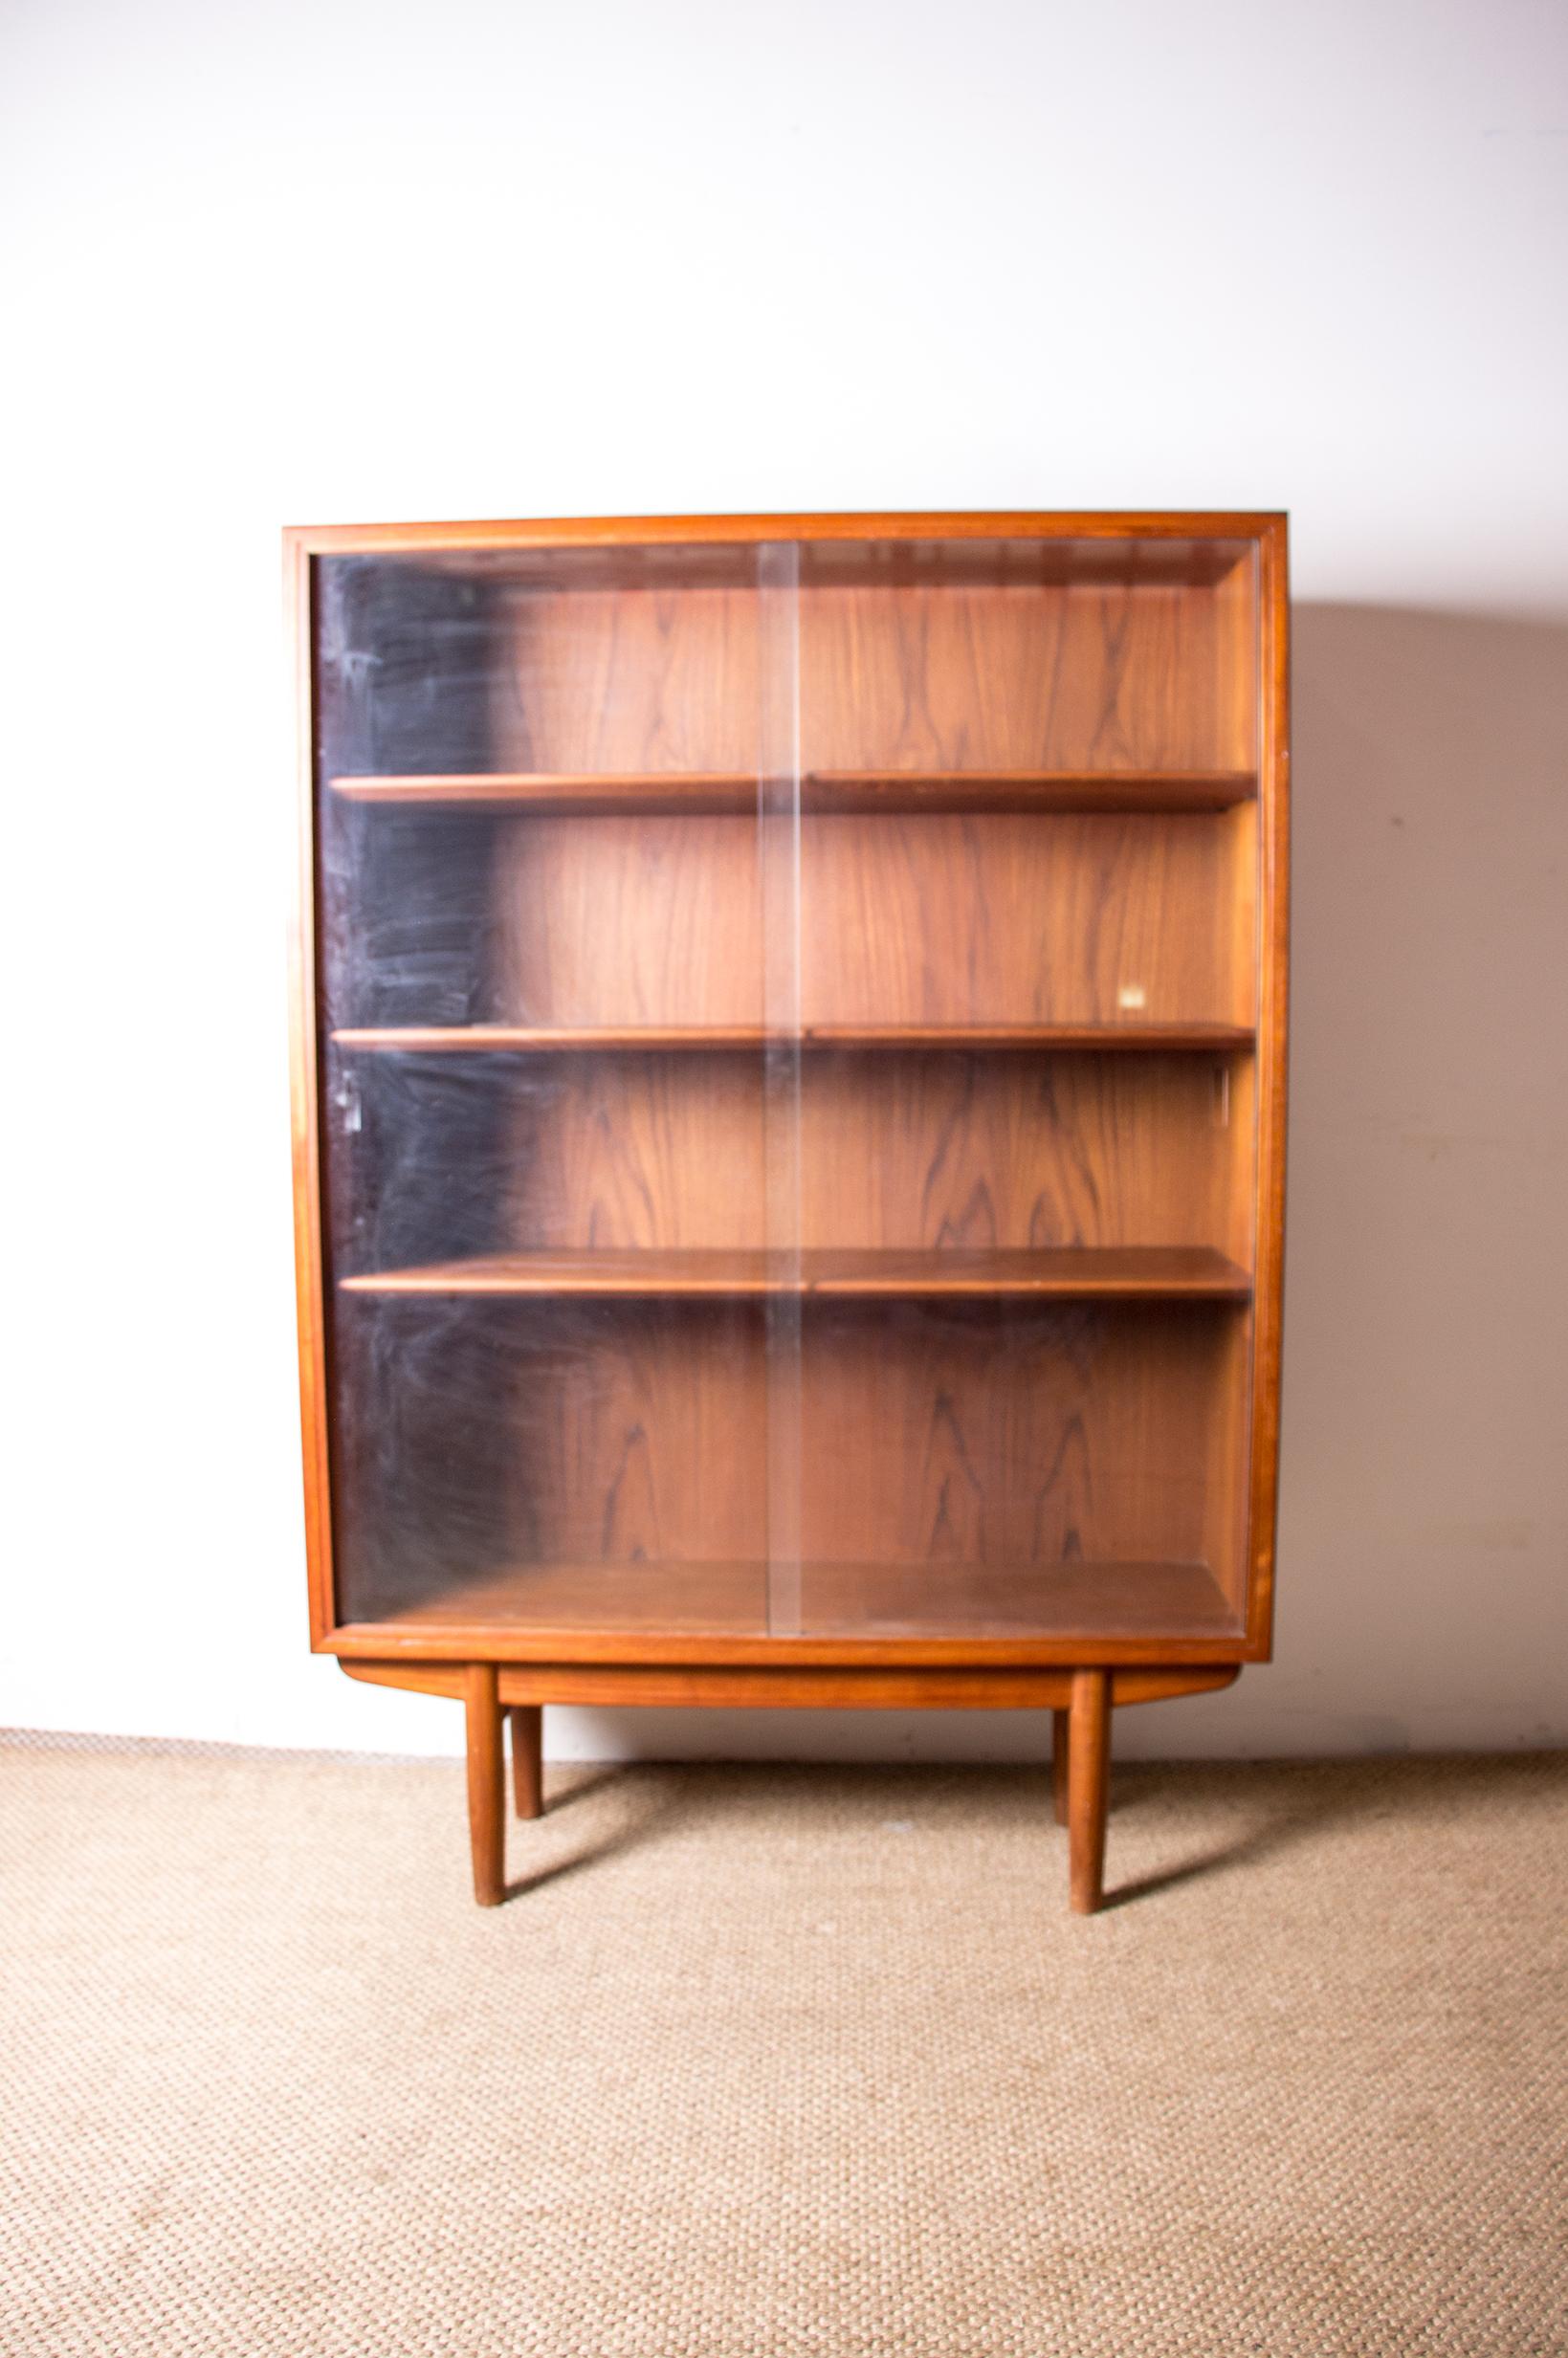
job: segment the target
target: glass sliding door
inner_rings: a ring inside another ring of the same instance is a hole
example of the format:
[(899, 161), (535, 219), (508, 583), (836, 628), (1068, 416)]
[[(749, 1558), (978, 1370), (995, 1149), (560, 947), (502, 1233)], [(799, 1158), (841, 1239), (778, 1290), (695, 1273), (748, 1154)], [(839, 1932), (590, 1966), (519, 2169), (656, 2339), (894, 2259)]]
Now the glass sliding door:
[(1227, 543), (973, 540), (822, 542), (803, 552), (801, 605), (802, 1251), (809, 1285), (802, 1345), (801, 1628), (817, 1638), (1014, 1641), (1232, 1634), (1240, 1625), (1251, 1245), (1252, 1134), (1256, 761), (1251, 554)]
[(673, 1660), (690, 1641), (1029, 1643), (1234, 1637), (1242, 1626), (1256, 1168), (1258, 595), (1253, 543), (1039, 536), (470, 548), (317, 560), (318, 842), (331, 1447), (339, 1620), (518, 1635)]
[(319, 834), (337, 1582), (342, 1620), (626, 1637), (766, 1636), (771, 1520), (795, 1509), (797, 1461), (772, 1447), (770, 1399), (786, 1433), (798, 1327), (795, 1120), (793, 676), (793, 550), (663, 546), (326, 558), (319, 566)]

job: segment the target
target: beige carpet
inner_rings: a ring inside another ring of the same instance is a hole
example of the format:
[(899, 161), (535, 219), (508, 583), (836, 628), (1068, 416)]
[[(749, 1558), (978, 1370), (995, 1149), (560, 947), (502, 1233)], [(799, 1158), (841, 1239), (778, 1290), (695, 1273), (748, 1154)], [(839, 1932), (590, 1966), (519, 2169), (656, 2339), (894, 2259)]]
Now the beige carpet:
[(459, 1769), (37, 1744), (2, 1749), (9, 2041), (2, 2349), (11, 2358), (194, 2353), (288, 2358), (806, 2358), (1199, 2354), (1540, 2353), (1568, 2350), (1564, 2177), (1568, 1762), (1551, 1757), (1118, 1773), (1110, 1859), (1117, 1904), (1094, 1921), (1071, 1920), (1043, 1777), (1013, 1771), (674, 1769), (553, 1773), (554, 1813), (511, 1840), (522, 1894), (488, 1915), (469, 1904)]

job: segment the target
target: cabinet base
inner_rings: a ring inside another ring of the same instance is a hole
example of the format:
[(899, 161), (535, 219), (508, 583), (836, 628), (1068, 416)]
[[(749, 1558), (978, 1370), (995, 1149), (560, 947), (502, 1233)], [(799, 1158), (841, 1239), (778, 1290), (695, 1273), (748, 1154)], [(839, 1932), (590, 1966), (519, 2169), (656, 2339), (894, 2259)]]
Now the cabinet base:
[(532, 1818), (542, 1813), (541, 1727), (543, 1704), (674, 1706), (678, 1708), (1049, 1708), (1052, 1713), (1052, 1787), (1055, 1817), (1069, 1831), (1071, 1906), (1075, 1913), (1094, 1913), (1102, 1900), (1112, 1708), (1223, 1689), (1236, 1681), (1239, 1666), (900, 1671), (413, 1663), (342, 1659), (343, 1672), (360, 1680), (465, 1702), (470, 1827), (475, 1899), (486, 1906), (506, 1897), (503, 1724), (511, 1720), (516, 1814)]

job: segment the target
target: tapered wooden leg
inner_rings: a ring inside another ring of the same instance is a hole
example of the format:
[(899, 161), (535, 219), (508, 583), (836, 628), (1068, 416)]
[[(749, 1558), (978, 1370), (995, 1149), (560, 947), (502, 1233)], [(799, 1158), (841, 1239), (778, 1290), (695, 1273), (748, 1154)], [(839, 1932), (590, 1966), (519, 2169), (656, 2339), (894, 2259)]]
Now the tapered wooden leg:
[(541, 1757), (542, 1706), (516, 1706), (510, 1711), (515, 1809), (519, 1818), (538, 1818), (543, 1811)]
[(1070, 1855), (1071, 1905), (1073, 1912), (1090, 1913), (1098, 1909), (1102, 1897), (1108, 1783), (1110, 1719), (1110, 1678), (1105, 1670), (1078, 1670), (1073, 1673), (1069, 1741), (1070, 1760)]
[(1052, 1789), (1055, 1819), (1058, 1825), (1067, 1826), (1069, 1822), (1070, 1764), (1069, 1759), (1070, 1714), (1066, 1708), (1052, 1711)]
[(496, 1664), (479, 1664), (467, 1666), (465, 1686), (468, 1797), (475, 1895), (479, 1906), (497, 1906), (504, 1896), (504, 1774), (501, 1715)]

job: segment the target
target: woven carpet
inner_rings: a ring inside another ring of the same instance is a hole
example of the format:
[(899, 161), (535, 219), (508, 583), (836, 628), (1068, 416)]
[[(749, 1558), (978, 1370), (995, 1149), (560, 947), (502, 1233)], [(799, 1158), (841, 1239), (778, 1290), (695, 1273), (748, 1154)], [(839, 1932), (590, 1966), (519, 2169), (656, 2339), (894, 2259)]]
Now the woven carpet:
[(1268, 2358), (1568, 2350), (1564, 2164), (1568, 1761), (1546, 1757), (1118, 1772), (1106, 1913), (1071, 1920), (1044, 1776), (1008, 1770), (643, 1768), (551, 1772), (552, 1814), (510, 1837), (517, 1896), (489, 1914), (470, 1905), (460, 1768), (58, 1744), (2, 1748), (8, 2025), (2, 2348), (9, 2358), (213, 2353), (215, 2358), (841, 2358), (1259, 2353)]

